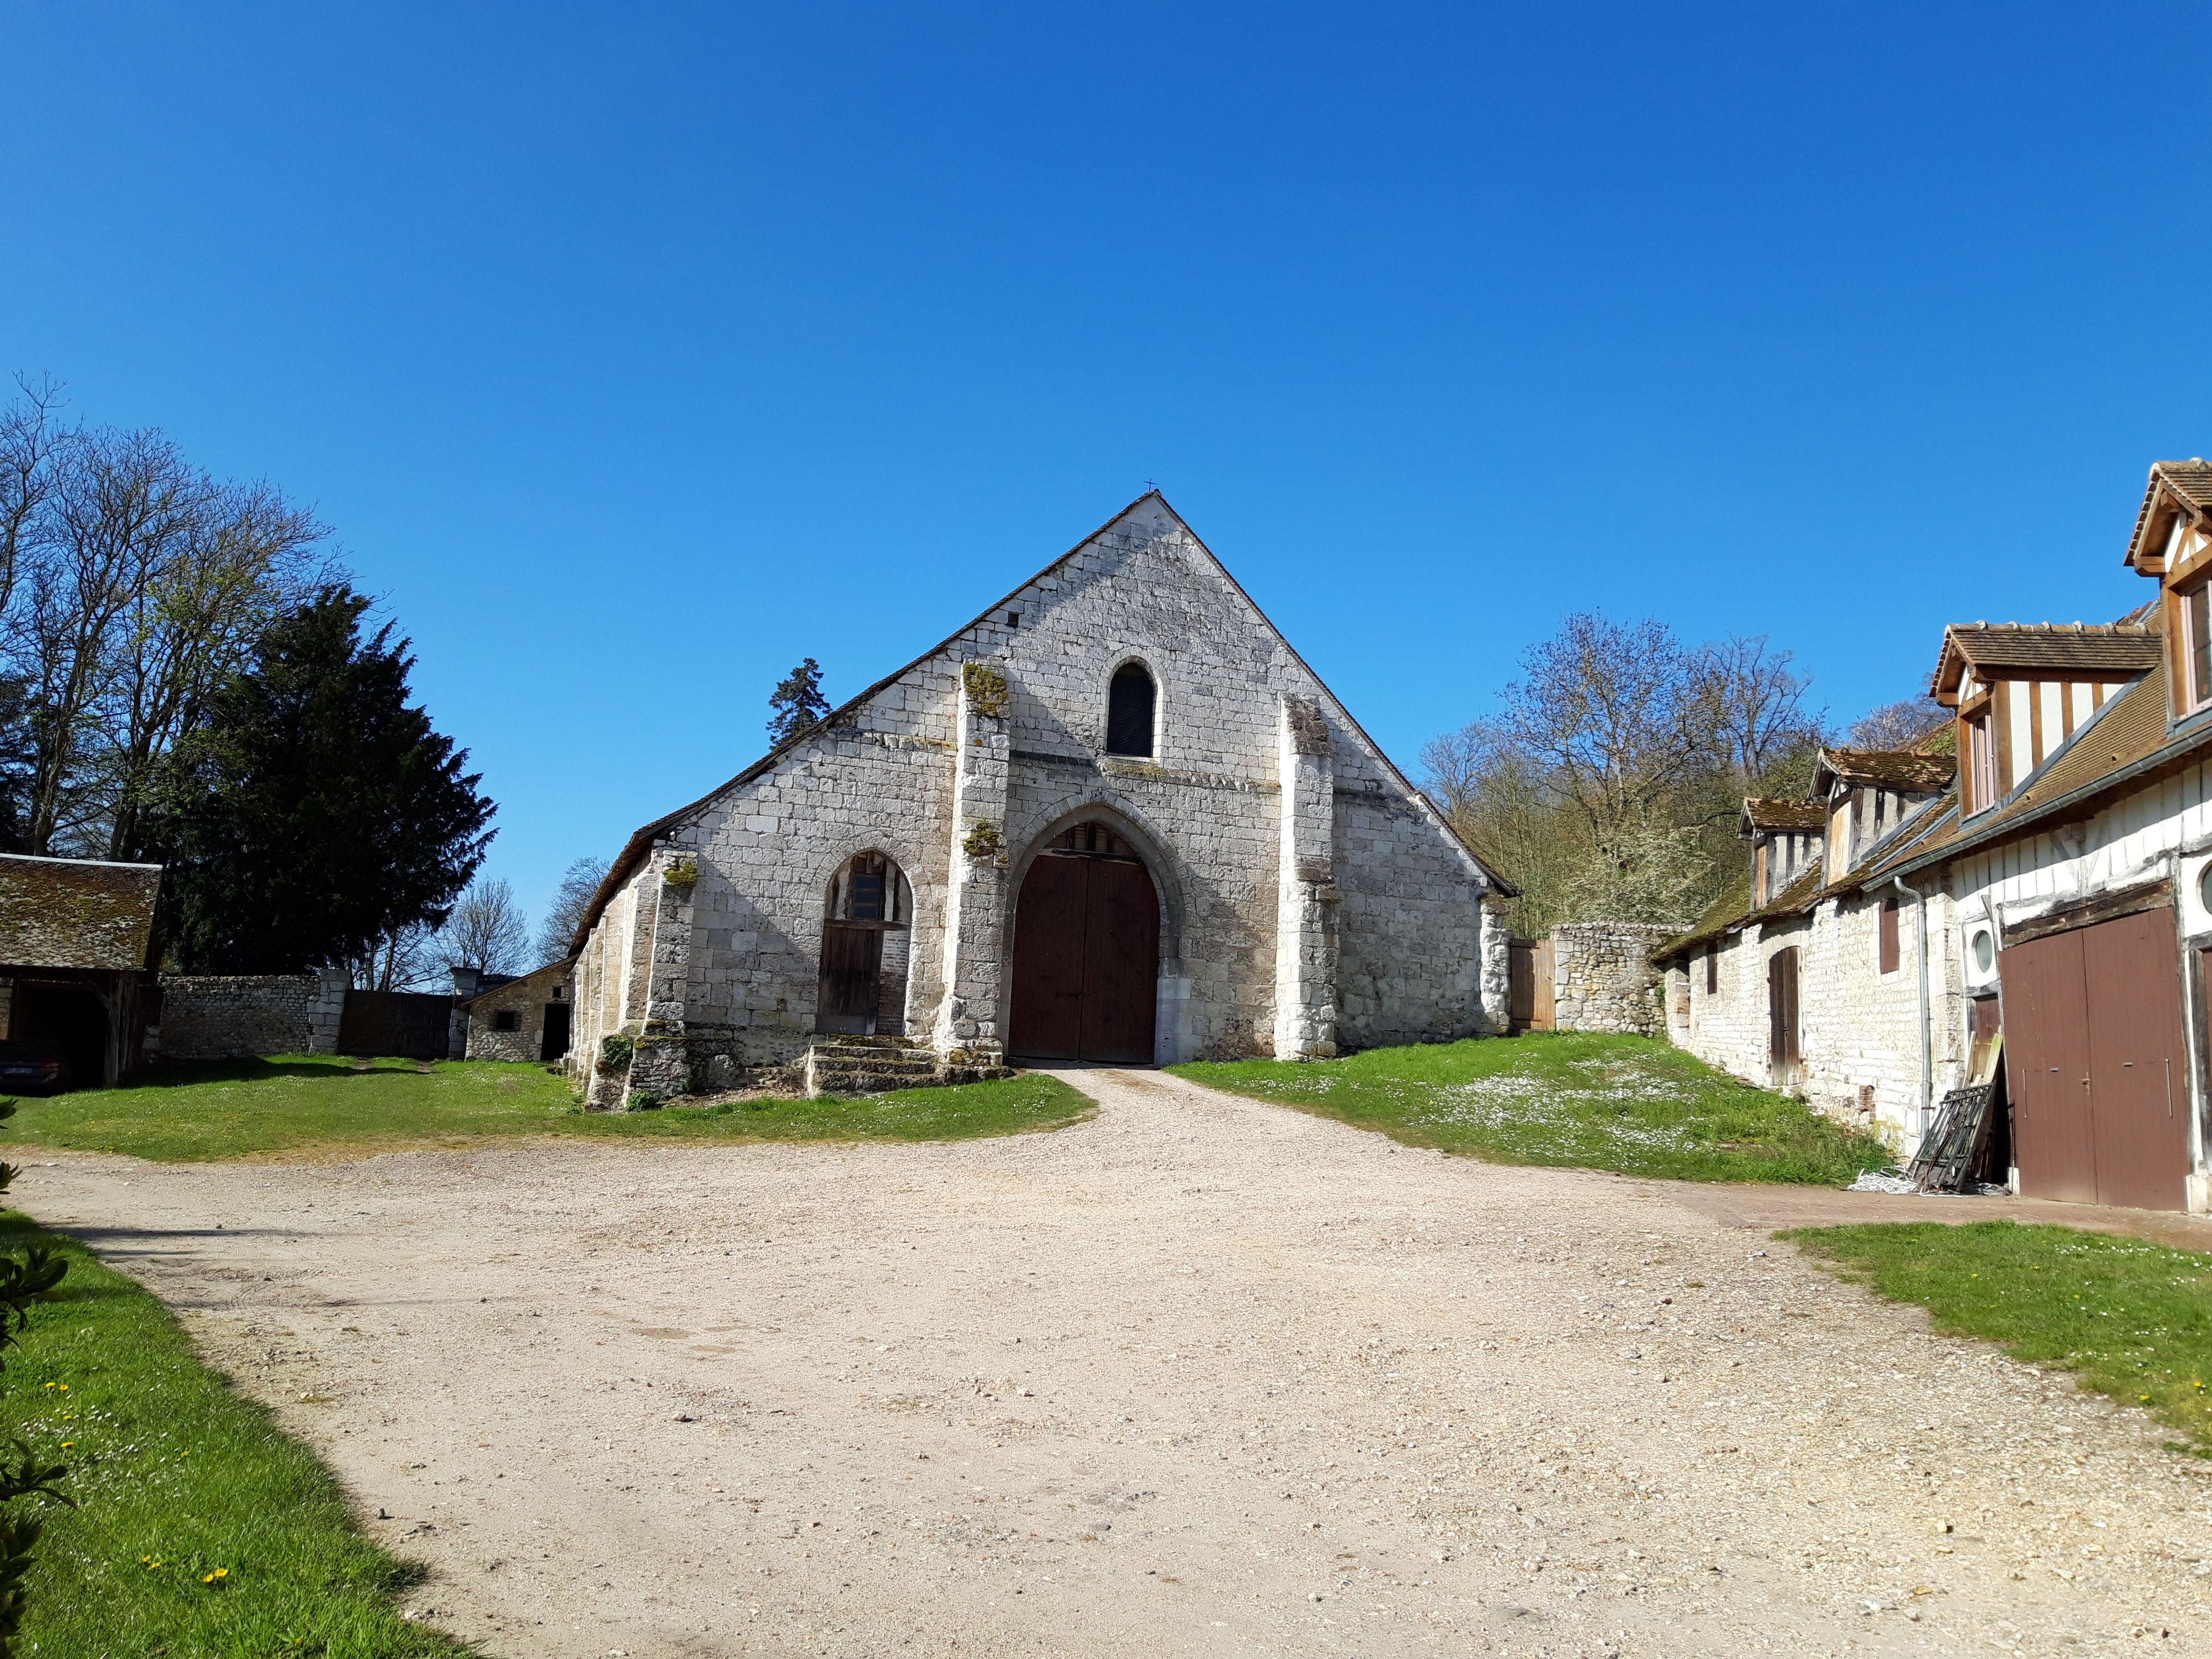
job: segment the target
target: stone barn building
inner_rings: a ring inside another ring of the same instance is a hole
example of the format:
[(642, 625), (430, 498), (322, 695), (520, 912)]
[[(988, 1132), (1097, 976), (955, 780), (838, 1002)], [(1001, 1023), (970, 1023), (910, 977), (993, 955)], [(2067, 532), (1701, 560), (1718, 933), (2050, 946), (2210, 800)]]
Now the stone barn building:
[(839, 1089), (917, 1074), (959, 1075), (1025, 1056), (1147, 1065), (1201, 1057), (1322, 1057), (1357, 1048), (1503, 1032), (1508, 1026), (1507, 887), (1391, 763), (1161, 496), (1151, 493), (921, 659), (878, 682), (702, 799), (647, 824), (629, 839), (586, 911), (574, 963), (574, 1064), (599, 1107), (737, 1083), (764, 1068), (796, 1066)]

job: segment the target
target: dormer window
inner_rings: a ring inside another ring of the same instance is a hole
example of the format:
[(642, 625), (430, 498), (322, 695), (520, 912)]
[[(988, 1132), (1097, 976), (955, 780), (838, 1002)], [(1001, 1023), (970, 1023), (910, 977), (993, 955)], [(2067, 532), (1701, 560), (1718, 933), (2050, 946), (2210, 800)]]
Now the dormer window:
[(1151, 760), (1154, 756), (1157, 690), (1152, 676), (1141, 663), (1127, 662), (1115, 671), (1109, 685), (1105, 751), (1111, 756)]
[(1975, 814), (1995, 804), (2000, 795), (1992, 700), (1984, 699), (1978, 708), (1966, 714), (1960, 722), (1960, 735), (1966, 779), (1965, 815)]
[(2177, 631), (2177, 713), (2190, 714), (2212, 702), (2212, 578), (2206, 578), (2177, 591), (2179, 627)]

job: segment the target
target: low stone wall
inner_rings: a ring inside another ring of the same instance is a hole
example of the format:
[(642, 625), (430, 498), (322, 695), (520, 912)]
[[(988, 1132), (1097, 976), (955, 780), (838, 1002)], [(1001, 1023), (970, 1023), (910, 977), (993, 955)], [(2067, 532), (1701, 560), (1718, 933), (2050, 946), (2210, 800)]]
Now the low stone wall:
[(168, 1060), (210, 1060), (278, 1054), (335, 1053), (347, 985), (343, 974), (327, 972), (319, 975), (161, 975), (161, 1018), (148, 1032), (148, 1056)]
[(1662, 1036), (1667, 1028), (1659, 975), (1648, 959), (1650, 951), (1682, 929), (1673, 926), (1600, 921), (1562, 924), (1553, 930), (1556, 1030)]

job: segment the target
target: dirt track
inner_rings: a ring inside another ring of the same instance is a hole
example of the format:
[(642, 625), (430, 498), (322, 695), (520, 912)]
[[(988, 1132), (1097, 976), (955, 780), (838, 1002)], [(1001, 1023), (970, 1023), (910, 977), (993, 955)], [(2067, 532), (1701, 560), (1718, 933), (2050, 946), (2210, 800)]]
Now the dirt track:
[(181, 1310), (207, 1352), (324, 1454), (359, 1498), (371, 1530), (434, 1569), (417, 1609), (495, 1656), (1609, 1654), (2203, 1651), (2212, 1466), (2165, 1453), (2152, 1422), (1963, 1343), (1640, 1182), (1457, 1161), (1152, 1073), (1070, 1073), (1103, 1102), (1099, 1118), (1070, 1131), (955, 1146), (701, 1147), (548, 1142), (326, 1164), (164, 1167), (87, 1157), (33, 1167), (15, 1192), (40, 1218), (77, 1231)]

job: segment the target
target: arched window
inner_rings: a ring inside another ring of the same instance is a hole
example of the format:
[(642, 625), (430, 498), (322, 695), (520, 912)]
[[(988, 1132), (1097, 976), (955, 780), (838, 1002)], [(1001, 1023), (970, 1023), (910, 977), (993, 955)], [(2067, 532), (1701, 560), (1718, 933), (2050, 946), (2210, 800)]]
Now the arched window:
[(1107, 728), (1106, 751), (1110, 755), (1150, 759), (1153, 757), (1157, 690), (1152, 676), (1141, 664), (1130, 661), (1116, 670), (1110, 683)]

